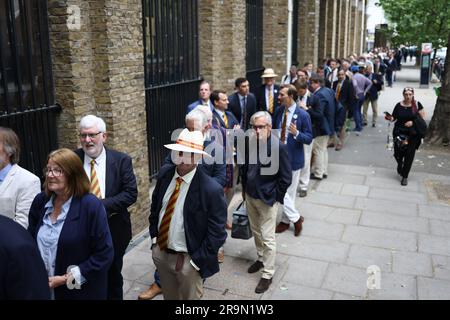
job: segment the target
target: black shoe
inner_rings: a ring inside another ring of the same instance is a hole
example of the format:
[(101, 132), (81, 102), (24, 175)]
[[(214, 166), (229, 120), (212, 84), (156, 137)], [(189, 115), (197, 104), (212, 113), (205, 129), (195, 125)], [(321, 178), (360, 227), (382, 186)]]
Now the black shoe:
[(326, 179), (327, 178), (327, 174), (323, 174), (323, 179)]
[(306, 197), (307, 195), (307, 191), (305, 190), (300, 190), (299, 195), (299, 197)]
[(408, 182), (407, 178), (402, 178), (401, 183), (402, 186), (407, 186)]
[(322, 180), (322, 178), (318, 177), (317, 177), (313, 174), (311, 174), (310, 179), (315, 180)]
[(258, 271), (264, 267), (263, 263), (259, 261), (257, 261), (253, 263), (248, 269), (248, 273), (254, 273)]
[(373, 122), (372, 127), (376, 127), (376, 124), (374, 123)]
[(272, 282), (272, 279), (269, 279), (261, 278), (255, 290), (255, 293), (263, 293), (268, 290), (269, 287)]
[(367, 126), (367, 124), (369, 123), (365, 122), (364, 121), (363, 126)]
[(402, 169), (400, 165), (398, 165), (397, 168), (397, 172), (400, 176), (401, 175)]

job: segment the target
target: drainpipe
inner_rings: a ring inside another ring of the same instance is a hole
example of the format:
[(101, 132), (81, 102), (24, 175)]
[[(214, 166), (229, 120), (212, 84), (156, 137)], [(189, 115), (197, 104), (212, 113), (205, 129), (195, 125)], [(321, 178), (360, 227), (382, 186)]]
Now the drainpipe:
[(289, 72), (292, 62), (292, 33), (293, 9), (293, 1), (295, 0), (288, 0), (288, 21), (287, 42), (287, 47), (286, 68), (286, 74), (289, 74)]

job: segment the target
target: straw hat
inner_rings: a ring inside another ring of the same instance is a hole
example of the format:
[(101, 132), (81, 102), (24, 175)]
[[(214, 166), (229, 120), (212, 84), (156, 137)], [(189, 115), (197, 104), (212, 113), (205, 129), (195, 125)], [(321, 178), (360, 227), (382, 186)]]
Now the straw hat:
[(204, 138), (202, 132), (198, 131), (190, 131), (185, 128), (180, 134), (176, 142), (177, 143), (164, 145), (166, 148), (177, 151), (202, 154), (208, 156), (208, 153), (204, 152), (204, 148), (203, 144), (204, 142)]
[(263, 73), (261, 77), (262, 78), (273, 78), (278, 76), (279, 75), (275, 74), (273, 69), (271, 68), (266, 68)]

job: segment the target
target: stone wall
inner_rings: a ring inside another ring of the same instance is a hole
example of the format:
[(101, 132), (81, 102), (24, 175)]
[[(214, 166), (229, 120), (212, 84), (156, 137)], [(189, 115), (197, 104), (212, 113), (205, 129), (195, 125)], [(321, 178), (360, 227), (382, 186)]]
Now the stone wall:
[[(101, 117), (106, 121), (109, 137), (105, 146), (127, 153), (132, 157), (134, 170), (137, 178), (139, 194), (138, 201), (130, 208), (134, 234), (148, 227), (149, 201), (149, 181), (144, 82), (142, 16), (142, 2), (138, 0), (119, 1), (107, 0), (90, 1), (74, 0), (58, 1), (49, 1), (49, 22), (56, 100), (63, 108), (58, 123), (59, 143), (61, 147), (75, 148), (79, 146), (77, 135), (77, 125), (82, 116), (92, 113)], [(80, 30), (69, 30), (67, 23), (67, 8), (70, 4), (80, 7), (81, 26)]]

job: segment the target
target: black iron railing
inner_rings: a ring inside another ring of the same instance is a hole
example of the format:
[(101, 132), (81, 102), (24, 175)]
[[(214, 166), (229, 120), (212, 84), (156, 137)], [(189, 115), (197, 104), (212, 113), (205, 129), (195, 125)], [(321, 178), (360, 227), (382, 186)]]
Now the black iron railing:
[(263, 0), (247, 0), (246, 3), (246, 76), (250, 83), (250, 89), (252, 90), (261, 84), (261, 79), (260, 77), (264, 69), (262, 61), (263, 61)]
[(0, 0), (0, 126), (10, 127), (18, 134), (21, 141), (21, 156), (20, 165), (40, 176), (48, 154), (52, 150), (57, 148), (56, 113), (61, 108), (55, 104), (49, 45), (47, 1)]
[(198, 24), (198, 0), (143, 0), (144, 53), (145, 61), (146, 104), (150, 175), (152, 179), (157, 174), (167, 152), (163, 145), (171, 142), (171, 135), (174, 129), (184, 127), (184, 121), (187, 105), (198, 99), (199, 85), (201, 81), (199, 73)]

